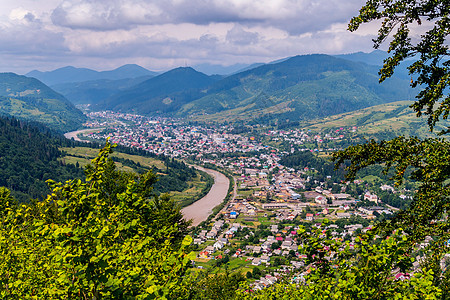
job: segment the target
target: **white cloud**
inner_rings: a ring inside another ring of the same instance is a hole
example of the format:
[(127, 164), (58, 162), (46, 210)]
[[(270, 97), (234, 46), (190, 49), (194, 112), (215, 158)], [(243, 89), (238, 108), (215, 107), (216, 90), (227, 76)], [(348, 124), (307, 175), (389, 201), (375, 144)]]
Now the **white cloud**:
[(349, 17), (365, 2), (361, 0), (317, 0), (313, 1), (299, 0), (257, 0), (159, 0), (150, 2), (142, 0), (113, 0), (105, 1), (83, 0), (65, 0), (52, 12), (52, 20), (57, 25), (74, 29), (107, 30), (128, 29), (135, 26), (142, 25), (169, 24), (189, 23), (203, 25), (214, 23), (239, 23), (254, 26), (258, 24), (271, 25), (295, 34), (320, 30), (328, 27), (330, 23), (348, 21)]
[(346, 23), (356, 13), (365, 0), (188, 0), (46, 0), (44, 4), (34, 0), (2, 0), (0, 6), (0, 67), (3, 72), (8, 70), (23, 72), (36, 68), (43, 70), (70, 65), (100, 69), (112, 68), (127, 63), (137, 63), (150, 69), (168, 69), (181, 65), (207, 63), (230, 65), (237, 63), (267, 62), (287, 56), (310, 53), (334, 53), (370, 50), (372, 34), (376, 32), (375, 28), (366, 27), (356, 33), (349, 33), (346, 29)]

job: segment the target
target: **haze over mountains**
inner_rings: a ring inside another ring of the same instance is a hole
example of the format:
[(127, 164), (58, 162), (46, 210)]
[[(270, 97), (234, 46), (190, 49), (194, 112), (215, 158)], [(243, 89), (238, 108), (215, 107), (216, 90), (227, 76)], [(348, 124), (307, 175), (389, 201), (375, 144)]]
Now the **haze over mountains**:
[(29, 77), (33, 77), (50, 86), (63, 83), (88, 81), (105, 79), (112, 80), (116, 80), (140, 77), (143, 76), (154, 76), (158, 73), (153, 72), (134, 64), (128, 64), (113, 70), (107, 71), (97, 71), (85, 68), (77, 68), (70, 66), (57, 69), (53, 71), (42, 72), (37, 70), (34, 70), (24, 75)]

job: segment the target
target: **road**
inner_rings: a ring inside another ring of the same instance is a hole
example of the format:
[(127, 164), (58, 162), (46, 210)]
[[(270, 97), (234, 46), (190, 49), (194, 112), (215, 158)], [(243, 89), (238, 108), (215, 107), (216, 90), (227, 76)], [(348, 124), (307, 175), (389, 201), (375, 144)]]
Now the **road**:
[(217, 171), (200, 167), (195, 167), (211, 175), (214, 179), (214, 183), (211, 188), (208, 194), (204, 197), (190, 205), (186, 207), (181, 210), (186, 220), (187, 219), (192, 219), (192, 226), (196, 226), (202, 222), (206, 220), (211, 213), (213, 208), (221, 203), (225, 198), (227, 194), (229, 186), (229, 180), (226, 176), (221, 173)]

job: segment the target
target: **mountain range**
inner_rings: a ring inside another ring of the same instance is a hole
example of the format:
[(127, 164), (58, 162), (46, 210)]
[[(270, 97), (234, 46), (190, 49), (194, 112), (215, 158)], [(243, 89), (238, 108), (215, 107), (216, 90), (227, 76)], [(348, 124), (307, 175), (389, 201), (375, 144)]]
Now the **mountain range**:
[(128, 64), (109, 71), (97, 71), (85, 68), (76, 68), (72, 66), (68, 66), (51, 71), (43, 72), (36, 70), (30, 72), (24, 75), (28, 77), (33, 77), (41, 81), (47, 85), (52, 86), (57, 84), (81, 82), (106, 79), (109, 80), (116, 80), (134, 78), (145, 76), (155, 76), (157, 73), (148, 70), (135, 64)]
[(61, 130), (78, 128), (85, 117), (72, 104), (90, 104), (93, 110), (110, 110), (150, 115), (182, 117), (197, 121), (275, 123), (306, 120), (328, 116), (400, 100), (412, 100), (415, 96), (411, 91), (407, 76), (402, 75), (390, 78), (382, 84), (378, 83), (378, 64), (386, 57), (386, 53), (379, 51), (368, 53), (358, 53), (335, 56), (317, 54), (311, 55), (302, 55), (281, 59), (270, 63), (249, 65), (237, 73), (229, 75), (207, 75), (189, 67), (181, 67), (159, 74), (136, 65), (126, 65), (114, 70), (100, 72), (88, 69), (66, 67), (48, 72), (33, 71), (27, 74), (43, 81), (10, 73), (4, 73), (0, 79), (0, 112), (18, 117), (40, 121)]
[(152, 115), (165, 115), (190, 118), (201, 121), (227, 121), (268, 122), (280, 120), (300, 120), (327, 116), (399, 100), (410, 100), (413, 96), (409, 88), (409, 82), (406, 78), (393, 77), (381, 84), (378, 83), (378, 67), (356, 61), (364, 56), (354, 55), (352, 60), (325, 55), (314, 54), (292, 57), (268, 64), (260, 65), (245, 71), (228, 76), (209, 76), (188, 67), (175, 69), (148, 79), (95, 103), (94, 109), (103, 109)]

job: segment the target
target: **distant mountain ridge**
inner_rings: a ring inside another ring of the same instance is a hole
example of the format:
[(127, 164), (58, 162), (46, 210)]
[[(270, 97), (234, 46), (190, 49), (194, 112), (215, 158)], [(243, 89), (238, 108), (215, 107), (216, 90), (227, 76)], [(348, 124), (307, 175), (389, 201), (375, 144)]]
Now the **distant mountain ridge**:
[(0, 73), (0, 113), (18, 118), (31, 120), (42, 123), (55, 130), (62, 131), (70, 131), (79, 128), (86, 119), (83, 113), (62, 95), (56, 92), (35, 78), (28, 77), (11, 73)]
[(97, 109), (105, 109), (146, 114), (167, 114), (179, 117), (187, 117), (207, 121), (240, 121), (265, 122), (271, 119), (290, 120), (307, 119), (341, 113), (389, 102), (411, 99), (408, 80), (393, 77), (381, 85), (378, 82), (378, 67), (322, 54), (297, 56), (262, 65), (224, 78), (208, 76), (189, 68), (178, 68), (150, 79), (115, 95), (96, 106)]
[(141, 77), (144, 76), (154, 76), (158, 74), (135, 64), (128, 64), (109, 71), (97, 71), (85, 68), (79, 68), (68, 66), (51, 71), (43, 72), (36, 70), (32, 71), (24, 75), (29, 77), (33, 77), (50, 86), (63, 83), (80, 82), (105, 79), (110, 80), (116, 80)]
[(409, 81), (393, 77), (380, 85), (378, 81), (378, 67), (333, 57), (328, 55), (313, 54), (293, 57), (278, 63), (268, 64), (230, 76), (210, 86), (206, 92), (205, 96), (185, 105), (177, 112), (177, 116), (194, 116), (200, 120), (251, 120), (258, 122), (274, 118), (295, 120), (326, 116), (393, 101), (409, 99)]
[(209, 76), (197, 71), (190, 67), (180, 67), (167, 72), (147, 80), (137, 85), (115, 95), (98, 105), (97, 108), (104, 109), (109, 109), (121, 111), (129, 111), (140, 112), (141, 114), (160, 113), (169, 113), (175, 111), (185, 104), (200, 97), (203, 93), (202, 89), (206, 88), (221, 78), (216, 76)]

